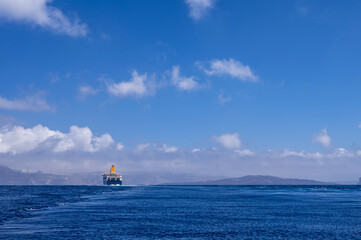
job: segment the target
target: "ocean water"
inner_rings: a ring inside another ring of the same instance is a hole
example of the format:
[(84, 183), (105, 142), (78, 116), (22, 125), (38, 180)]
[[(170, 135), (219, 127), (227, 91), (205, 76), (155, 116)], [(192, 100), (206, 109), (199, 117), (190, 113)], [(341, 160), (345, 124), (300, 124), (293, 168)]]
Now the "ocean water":
[(120, 187), (92, 186), (0, 186), (0, 239), (7, 239), (198, 239), (361, 239), (361, 188), (357, 186), (124, 186)]

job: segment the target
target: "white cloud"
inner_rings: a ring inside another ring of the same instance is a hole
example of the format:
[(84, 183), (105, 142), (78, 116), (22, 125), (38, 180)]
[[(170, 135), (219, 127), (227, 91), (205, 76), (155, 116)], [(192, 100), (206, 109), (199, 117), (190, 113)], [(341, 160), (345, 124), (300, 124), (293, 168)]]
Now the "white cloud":
[(57, 33), (64, 34), (75, 37), (80, 36), (86, 36), (88, 32), (88, 28), (85, 23), (81, 23), (77, 17), (72, 18), (72, 19), (64, 15), (59, 9), (49, 5), (53, 0), (0, 0), (0, 16), (10, 21), (26, 22), (34, 25), (38, 25), (46, 29), (48, 29)]
[(249, 67), (244, 65), (240, 62), (231, 58), (229, 60), (225, 59), (221, 60), (217, 59), (211, 60), (209, 63), (209, 67), (207, 68), (201, 63), (197, 62), (196, 65), (208, 75), (213, 76), (213, 75), (218, 76), (222, 76), (226, 75), (230, 76), (234, 78), (237, 78), (242, 81), (246, 81), (257, 82), (258, 78)]
[(311, 158), (319, 158), (323, 157), (323, 154), (317, 152), (315, 153), (308, 153), (304, 151), (299, 152), (293, 151), (288, 150), (290, 149), (286, 149), (278, 156), (283, 157), (294, 157)]
[(172, 84), (176, 86), (177, 88), (181, 90), (190, 91), (197, 88), (198, 87), (198, 83), (194, 80), (194, 76), (189, 77), (181, 76), (180, 73), (179, 67), (180, 66), (176, 65), (174, 66), (173, 66), (171, 74), (171, 80)]
[(331, 138), (328, 134), (327, 132), (327, 128), (322, 129), (319, 133), (315, 134), (315, 135), (313, 139), (313, 141), (321, 144), (325, 147), (329, 147), (331, 144)]
[(174, 153), (179, 151), (179, 148), (178, 148), (174, 146), (169, 146), (166, 144), (160, 144), (152, 142), (147, 142), (149, 143), (143, 143), (139, 144), (134, 148), (134, 152), (139, 154), (142, 153), (142, 154), (146, 152), (159, 152), (170, 153)]
[(332, 153), (328, 154), (327, 158), (351, 158), (356, 156), (357, 155), (357, 151), (355, 155), (355, 153), (348, 150), (344, 148), (336, 148)]
[[(47, 172), (58, 173), (108, 171), (110, 165), (114, 164), (126, 176), (130, 176), (133, 171), (145, 173), (153, 177), (151, 181), (175, 182), (164, 179), (173, 174), (179, 174), (177, 181), (188, 181), (186, 174), (214, 176), (218, 178), (227, 177), (238, 177), (246, 175), (272, 175), (282, 177), (305, 178), (328, 181), (358, 179), (361, 166), (361, 150), (348, 150), (340, 147), (329, 153), (325, 153), (285, 150), (272, 150), (260, 152), (254, 152), (247, 149), (238, 148), (231, 150), (207, 148), (190, 150), (178, 148), (178, 151), (168, 150), (173, 148), (168, 146), (164, 148), (163, 144), (151, 143), (145, 143), (138, 145), (136, 149), (123, 149), (119, 151), (116, 144), (105, 137), (98, 137), (91, 135), (87, 129), (81, 128), (66, 133), (49, 129), (40, 125), (33, 128), (14, 127), (0, 130), (0, 164), (19, 169), (39, 170)], [(64, 151), (57, 152), (53, 151), (63, 139), (67, 143)], [(72, 138), (71, 142), (67, 138)]]
[(12, 100), (4, 98), (0, 96), (0, 109), (13, 110), (34, 111), (50, 111), (54, 110), (54, 108), (48, 104), (46, 100), (42, 97), (42, 94), (37, 94), (32, 96), (28, 96), (23, 99), (16, 99)]
[(109, 134), (105, 134), (99, 137), (94, 137), (91, 130), (86, 127), (81, 128), (77, 126), (71, 126), (69, 133), (63, 135), (60, 141), (57, 145), (54, 150), (56, 152), (63, 152), (71, 150), (90, 152), (95, 152), (108, 147), (115, 142)]
[(109, 84), (107, 86), (109, 93), (118, 97), (126, 97), (130, 96), (141, 97), (153, 94), (155, 87), (154, 83), (150, 80), (148, 78), (146, 73), (142, 75), (139, 75), (137, 71), (133, 71), (131, 80), (117, 83)]
[(215, 0), (185, 0), (185, 1), (189, 8), (189, 16), (195, 20), (199, 20), (200, 19), (208, 13), (208, 11), (214, 7)]
[(358, 126), (360, 129), (361, 127), (361, 121)]
[(236, 149), (235, 152), (239, 154), (241, 157), (246, 156), (253, 156), (255, 153), (247, 149), (243, 149), (243, 150)]
[(116, 149), (116, 150), (121, 151), (124, 149), (124, 145), (120, 142), (118, 144), (117, 142)]
[(326, 153), (285, 150), (272, 150), (260, 152), (254, 152), (250, 150), (241, 148), (242, 144), (237, 133), (218, 136), (213, 138), (225, 147), (232, 150), (206, 148), (189, 150), (166, 145), (167, 144), (147, 143), (140, 144), (134, 149), (125, 149), (121, 142), (115, 143), (109, 134), (94, 136), (91, 130), (85, 127), (72, 126), (68, 132), (53, 130), (41, 125), (30, 128), (25, 128), (21, 126), (11, 126), (0, 128), (0, 164), (19, 169), (39, 170), (49, 172), (58, 173), (81, 172), (107, 170), (111, 164), (115, 164), (125, 176), (132, 171), (142, 171), (156, 177), (152, 180), (157, 181), (170, 174), (176, 173), (183, 177), (179, 181), (187, 180), (185, 173), (200, 175), (204, 174), (208, 176), (237, 177), (252, 174), (273, 175), (282, 177), (305, 178), (328, 181), (358, 179), (361, 165), (361, 150), (349, 150), (345, 148), (336, 148), (332, 151)]
[(233, 149), (240, 148), (242, 144), (241, 140), (240, 140), (238, 132), (233, 134), (224, 134), (219, 136), (215, 136), (213, 139), (219, 143), (224, 147), (228, 149)]
[(174, 146), (168, 146), (165, 144), (162, 145), (164, 152), (169, 153), (177, 152), (178, 150), (178, 148)]
[(78, 90), (79, 92), (79, 96), (81, 99), (85, 99), (87, 96), (94, 95), (99, 91), (95, 89), (88, 85), (82, 85), (84, 86), (80, 86)]
[(225, 104), (227, 102), (232, 100), (232, 97), (228, 96), (225, 97), (223, 94), (224, 93), (220, 93), (218, 96), (218, 99), (221, 104)]
[(74, 151), (95, 152), (110, 147), (114, 142), (112, 138), (109, 134), (105, 134), (99, 137), (94, 137), (90, 129), (86, 127), (82, 128), (75, 126), (71, 126), (69, 133), (63, 133), (59, 131), (55, 131), (41, 125), (38, 125), (32, 128), (25, 128), (21, 126), (5, 127), (0, 130), (0, 153), (9, 153), (16, 154), (44, 148), (53, 152), (64, 152), (72, 150)]
[(0, 131), (0, 153), (13, 153), (13, 154), (25, 152), (33, 150), (48, 139), (55, 138), (60, 138), (63, 136), (62, 132), (49, 130), (48, 128), (41, 125), (38, 125), (32, 128), (25, 128), (21, 126), (16, 126), (9, 128), (2, 128)]
[(283, 157), (295, 156), (298, 157), (305, 157), (306, 155), (304, 151), (299, 152), (291, 151), (287, 149), (286, 148), (280, 156)]

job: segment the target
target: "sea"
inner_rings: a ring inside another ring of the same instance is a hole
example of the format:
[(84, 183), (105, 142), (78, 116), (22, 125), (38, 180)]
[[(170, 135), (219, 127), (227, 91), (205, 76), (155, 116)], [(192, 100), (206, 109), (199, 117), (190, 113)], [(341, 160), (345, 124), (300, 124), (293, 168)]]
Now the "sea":
[(361, 239), (361, 186), (356, 186), (0, 186), (0, 239)]

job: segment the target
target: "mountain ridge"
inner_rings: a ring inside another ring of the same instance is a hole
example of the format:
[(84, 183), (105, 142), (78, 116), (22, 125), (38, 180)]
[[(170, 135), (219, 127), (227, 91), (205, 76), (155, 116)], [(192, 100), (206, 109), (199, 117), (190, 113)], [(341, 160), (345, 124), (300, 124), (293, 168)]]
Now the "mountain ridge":
[[(214, 177), (203, 177), (184, 174), (173, 174), (142, 172), (129, 172), (123, 175), (125, 185), (197, 185), (345, 185), (340, 183), (328, 182), (324, 182), (315, 180), (292, 178), (283, 178), (267, 175), (248, 175), (240, 177), (215, 179)], [(6, 166), (0, 164), (0, 185), (102, 185), (101, 172), (76, 173), (72, 174), (62, 175), (48, 173), (44, 173), (40, 171), (28, 173), (12, 169)], [(183, 176), (182, 181), (177, 181), (182, 178), (179, 176)], [(214, 180), (207, 180), (205, 179), (213, 179)]]
[[(48, 173), (44, 173), (40, 171), (29, 173), (18, 170), (12, 169), (4, 165), (0, 165), (0, 185), (103, 185), (101, 174), (103, 172), (94, 172), (76, 173), (63, 175)], [(147, 172), (142, 171), (138, 172), (128, 171), (126, 173), (122, 173), (123, 177), (123, 185), (154, 185), (177, 181), (178, 179), (182, 179), (182, 181), (201, 181), (209, 179), (215, 179), (214, 177), (189, 174), (179, 174)]]
[(325, 182), (307, 179), (287, 178), (283, 178), (267, 175), (246, 175), (246, 176), (235, 178), (227, 178), (215, 180), (202, 181), (196, 182), (171, 183), (163, 184), (161, 185), (338, 185), (337, 183), (329, 182)]
[(0, 185), (98, 185), (102, 184), (101, 179), (96, 178), (100, 173), (95, 172), (91, 173), (83, 173), (68, 175), (60, 175), (48, 173), (44, 173), (40, 171), (28, 173), (13, 169), (3, 165), (0, 165)]

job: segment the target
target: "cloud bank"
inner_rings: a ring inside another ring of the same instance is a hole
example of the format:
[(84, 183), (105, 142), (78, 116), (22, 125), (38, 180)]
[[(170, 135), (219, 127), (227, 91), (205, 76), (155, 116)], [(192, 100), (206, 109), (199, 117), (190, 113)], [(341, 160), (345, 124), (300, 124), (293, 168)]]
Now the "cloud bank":
[(73, 37), (77, 37), (79, 36), (83, 37), (87, 35), (89, 31), (87, 25), (84, 23), (80, 23), (80, 20), (76, 17), (70, 18), (62, 13), (59, 9), (49, 5), (53, 0), (0, 0), (0, 17), (4, 18), (10, 21), (14, 21), (27, 23), (39, 26), (57, 33), (62, 34), (68, 35)]
[(220, 135), (212, 138), (224, 147), (219, 149), (209, 147), (189, 149), (169, 145), (165, 143), (158, 143), (152, 142), (142, 143), (133, 147), (126, 147), (120, 142), (116, 143), (110, 134), (106, 133), (96, 137), (88, 127), (71, 126), (68, 132), (53, 130), (41, 125), (30, 128), (25, 128), (21, 126), (8, 126), (0, 129), (0, 164), (17, 169), (26, 169), (30, 171), (40, 170), (45, 172), (58, 173), (84, 172), (95, 171), (107, 171), (110, 164), (116, 164), (118, 169), (126, 176), (127, 172), (140, 172), (172, 174), (188, 174), (210, 176), (237, 177), (252, 174), (274, 175), (284, 177), (308, 178), (327, 181), (356, 180), (360, 177), (359, 170), (361, 166), (361, 149), (351, 150), (344, 148), (335, 148), (324, 153), (318, 152), (294, 151), (288, 149), (260, 151), (254, 151), (242, 148), (242, 143), (237, 133)]

